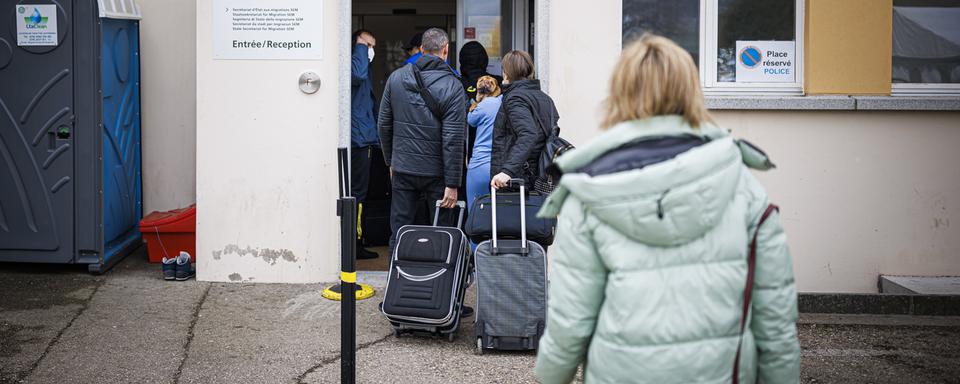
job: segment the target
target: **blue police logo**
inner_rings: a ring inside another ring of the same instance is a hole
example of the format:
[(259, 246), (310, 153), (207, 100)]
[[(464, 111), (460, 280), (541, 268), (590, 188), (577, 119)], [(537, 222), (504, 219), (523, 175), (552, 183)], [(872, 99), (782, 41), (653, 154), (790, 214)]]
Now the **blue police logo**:
[(761, 51), (757, 48), (753, 46), (747, 46), (742, 49), (739, 53), (739, 60), (742, 65), (747, 68), (753, 68), (759, 65), (762, 61), (762, 55)]

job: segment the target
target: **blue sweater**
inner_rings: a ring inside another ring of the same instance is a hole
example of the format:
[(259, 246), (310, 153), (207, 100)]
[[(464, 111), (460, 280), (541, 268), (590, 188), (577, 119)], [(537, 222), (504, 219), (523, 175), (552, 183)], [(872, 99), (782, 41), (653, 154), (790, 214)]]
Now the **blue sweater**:
[(477, 128), (475, 142), (471, 159), (471, 166), (476, 164), (485, 163), (489, 163), (492, 149), (494, 123), (501, 106), (501, 96), (484, 98), (473, 111), (469, 112), (467, 119), (469, 125)]
[(375, 102), (372, 90), (372, 81), (370, 71), (370, 64), (367, 45), (357, 43), (353, 49), (351, 71), (352, 82), (351, 95), (351, 144), (355, 147), (375, 146), (380, 144), (377, 130), (375, 116)]

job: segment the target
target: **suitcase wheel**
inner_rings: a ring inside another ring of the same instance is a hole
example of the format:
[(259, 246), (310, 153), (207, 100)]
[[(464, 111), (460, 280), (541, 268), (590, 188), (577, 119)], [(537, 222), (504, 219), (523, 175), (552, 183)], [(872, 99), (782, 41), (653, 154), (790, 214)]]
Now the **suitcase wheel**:
[(401, 336), (401, 331), (399, 329), (395, 328), (394, 331), (394, 335), (396, 338), (400, 338)]
[(456, 337), (456, 335), (454, 332), (450, 332), (452, 333), (447, 334), (447, 340), (450, 342), (454, 342)]
[(484, 351), (483, 345), (482, 338), (478, 337), (477, 339), (475, 353), (477, 355), (483, 355)]

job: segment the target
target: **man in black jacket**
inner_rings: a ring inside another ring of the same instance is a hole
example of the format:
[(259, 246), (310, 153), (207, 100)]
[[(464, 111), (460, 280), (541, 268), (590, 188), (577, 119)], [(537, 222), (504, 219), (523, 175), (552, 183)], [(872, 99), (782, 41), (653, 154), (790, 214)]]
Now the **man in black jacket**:
[[(439, 29), (433, 28), (423, 33), (421, 50), (424, 54), (416, 63), (399, 68), (390, 75), (382, 97), (378, 121), (378, 126), (382, 149), (392, 177), (391, 235), (390, 248), (394, 248), (398, 229), (404, 225), (413, 224), (419, 199), (422, 195), (431, 203), (441, 199), (443, 208), (455, 208), (464, 160), (467, 104), (462, 85), (446, 62), (449, 50), (447, 33)], [(448, 226), (454, 223), (444, 220)]]

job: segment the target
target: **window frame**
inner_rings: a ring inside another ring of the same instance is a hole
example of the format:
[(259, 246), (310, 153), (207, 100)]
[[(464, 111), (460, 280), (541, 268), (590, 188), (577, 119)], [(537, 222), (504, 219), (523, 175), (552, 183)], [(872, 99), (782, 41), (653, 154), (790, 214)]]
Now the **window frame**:
[(797, 96), (804, 95), (804, 45), (803, 41), (804, 33), (804, 0), (795, 0), (795, 71), (796, 81), (789, 83), (742, 83), (717, 81), (718, 34), (719, 0), (700, 0), (700, 53), (699, 62), (700, 80), (705, 96), (742, 96), (761, 95), (784, 96)]
[(891, 96), (927, 97), (934, 96), (956, 96), (960, 95), (960, 83), (891, 83)]

